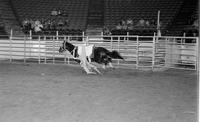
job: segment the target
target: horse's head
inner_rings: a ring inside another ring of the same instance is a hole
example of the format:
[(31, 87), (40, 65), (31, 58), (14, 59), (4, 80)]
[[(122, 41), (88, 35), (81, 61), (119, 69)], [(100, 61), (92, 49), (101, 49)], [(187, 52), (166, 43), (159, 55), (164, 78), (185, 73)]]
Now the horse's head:
[(65, 41), (63, 41), (63, 42), (59, 49), (59, 53), (61, 53), (65, 51), (66, 51), (65, 46)]
[(65, 46), (65, 40), (60, 47), (59, 49), (59, 53), (61, 53), (65, 51), (66, 51), (64, 44)]
[(59, 53), (62, 53), (67, 50), (70, 52), (74, 49), (74, 46), (70, 43), (65, 40), (64, 40), (62, 44), (59, 49)]

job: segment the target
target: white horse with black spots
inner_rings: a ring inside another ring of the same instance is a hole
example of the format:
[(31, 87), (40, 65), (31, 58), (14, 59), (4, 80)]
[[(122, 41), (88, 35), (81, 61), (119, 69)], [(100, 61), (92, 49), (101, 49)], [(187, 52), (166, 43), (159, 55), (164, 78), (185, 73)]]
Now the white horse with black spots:
[(104, 70), (108, 64), (109, 67), (113, 67), (112, 63), (112, 58), (116, 59), (120, 59), (124, 60), (124, 59), (118, 52), (114, 50), (115, 51), (110, 51), (105, 48), (101, 47), (96, 47), (93, 45), (82, 44), (77, 46), (76, 46), (69, 42), (65, 40), (65, 42), (64, 40), (61, 47), (60, 45), (59, 52), (61, 53), (65, 51), (69, 51), (72, 56), (76, 59), (79, 59), (80, 61), (80, 65), (83, 67), (87, 74), (96, 74), (96, 73), (91, 71), (93, 68), (97, 73), (101, 74), (101, 73), (97, 68), (97, 67), (91, 64), (91, 62), (95, 62), (103, 65)]

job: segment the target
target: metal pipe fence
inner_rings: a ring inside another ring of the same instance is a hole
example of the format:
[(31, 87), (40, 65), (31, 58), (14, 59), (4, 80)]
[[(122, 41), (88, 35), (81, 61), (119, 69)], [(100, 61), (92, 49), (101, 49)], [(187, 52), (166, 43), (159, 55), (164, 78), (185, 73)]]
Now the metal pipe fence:
[(80, 36), (19, 36), (12, 36), (8, 39), (0, 39), (0, 60), (3, 62), (10, 62), (31, 63), (35, 63), (42, 64), (40, 63), (49, 64), (76, 64), (72, 56), (68, 52), (61, 54), (58, 51), (59, 48), (63, 41), (63, 40), (67, 40), (76, 45), (85, 43), (90, 44), (94, 44), (95, 46), (99, 46), (104, 47), (111, 51), (116, 49), (125, 59), (125, 61), (119, 60), (113, 60), (113, 64), (118, 67), (131, 68), (137, 68), (135, 69), (144, 68), (148, 68), (153, 70), (156, 68), (174, 68), (181, 69), (198, 70), (198, 42), (198, 37), (170, 37), (164, 36), (160, 37), (156, 36), (131, 36), (127, 35), (123, 36), (88, 36), (82, 35)]

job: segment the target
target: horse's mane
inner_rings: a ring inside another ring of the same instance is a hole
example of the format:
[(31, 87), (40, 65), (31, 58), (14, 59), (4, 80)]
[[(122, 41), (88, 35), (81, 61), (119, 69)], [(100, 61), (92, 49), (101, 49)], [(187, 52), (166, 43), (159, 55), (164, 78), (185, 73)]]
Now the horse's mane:
[(65, 47), (69, 47), (67, 48), (68, 50), (69, 51), (71, 52), (75, 47), (74, 45), (67, 41), (64, 41), (64, 43)]

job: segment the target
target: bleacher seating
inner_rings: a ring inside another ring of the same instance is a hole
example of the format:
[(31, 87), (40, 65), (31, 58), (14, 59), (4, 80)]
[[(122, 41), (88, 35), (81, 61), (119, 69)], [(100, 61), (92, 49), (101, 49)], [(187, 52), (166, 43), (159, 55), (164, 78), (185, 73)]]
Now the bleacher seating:
[[(165, 29), (170, 23), (173, 19), (180, 8), (183, 0), (104, 0), (105, 5), (105, 9), (104, 21), (104, 25), (110, 28), (115, 28), (115, 27), (119, 22), (122, 18), (126, 18), (129, 17), (133, 19), (134, 23), (134, 24), (140, 20), (141, 19), (147, 20), (150, 21), (152, 20), (157, 21), (157, 13), (159, 9), (160, 11), (160, 20), (162, 23), (161, 29)], [(155, 26), (150, 26), (150, 29), (154, 29), (157, 27)], [(142, 28), (134, 27), (134, 29), (139, 30), (143, 29)]]
[[(186, 29), (190, 31), (192, 30), (190, 25), (185, 23), (179, 20), (187, 20), (185, 12), (179, 13), (183, 10), (187, 12), (187, 7), (195, 8), (189, 4), (192, 1), (184, 0), (104, 0), (102, 3), (105, 5), (102, 7), (103, 15), (101, 16), (104, 20), (104, 24), (98, 24), (107, 27), (112, 30), (112, 34), (126, 34), (126, 31), (133, 35), (153, 35), (157, 28), (156, 29), (157, 14), (160, 9), (160, 13), (161, 29), (162, 33), (171, 31), (175, 36), (177, 31), (179, 35), (181, 31)], [(89, 24), (97, 24), (97, 21), (90, 21), (92, 16), (93, 12), (90, 12), (90, 8), (97, 8), (93, 5), (89, 6), (90, 0), (7, 0), (1, 0), (3, 4), (1, 4), (2, 12), (2, 16), (4, 16), (4, 20), (9, 19), (9, 23), (7, 22), (4, 27), (7, 33), (11, 26), (14, 28), (17, 24), (21, 23), (25, 19), (39, 20), (44, 19), (44, 20), (53, 19), (61, 19), (51, 16), (51, 11), (55, 9), (57, 10), (61, 10), (62, 14), (63, 14), (62, 19), (66, 19), (70, 21), (66, 29), (59, 29), (59, 34), (68, 34), (72, 35), (77, 33), (80, 34), (88, 28), (90, 27)], [(130, 30), (115, 30), (116, 26), (123, 18), (132, 18), (134, 27)], [(136, 23), (142, 19), (150, 21), (150, 26), (146, 27), (137, 26)], [(193, 13), (188, 13), (187, 17), (198, 16), (198, 6)], [(44, 34), (56, 34), (55, 30), (51, 30), (51, 32), (46, 31)], [(9, 11), (3, 9), (10, 8)], [(94, 4), (97, 1), (93, 1)], [(96, 20), (94, 17), (92, 20)], [(100, 28), (105, 28), (103, 27), (97, 27)], [(8, 7), (10, 3), (10, 7)], [(196, 1), (198, 0), (191, 0)]]
[(197, 20), (198, 20), (198, 0), (191, 0), (193, 1), (184, 0), (184, 2), (176, 17), (173, 21), (171, 25), (169, 26), (168, 26), (167, 30), (169, 31), (167, 35), (172, 36), (183, 36), (185, 32), (186, 36), (193, 36), (193, 33), (196, 33), (198, 36), (198, 27), (193, 26), (194, 21)]
[(18, 17), (21, 22), (25, 19), (28, 18), (26, 19), (38, 20), (36, 19), (42, 20), (40, 19), (49, 20), (47, 19), (51, 18), (51, 11), (54, 9), (58, 10), (59, 9), (65, 15), (63, 19), (68, 19), (70, 23), (68, 28), (66, 29), (79, 29), (84, 30), (86, 27), (87, 16), (88, 8), (88, 1), (90, 0), (41, 0), (12, 0), (12, 4), (13, 4), (15, 10)]

